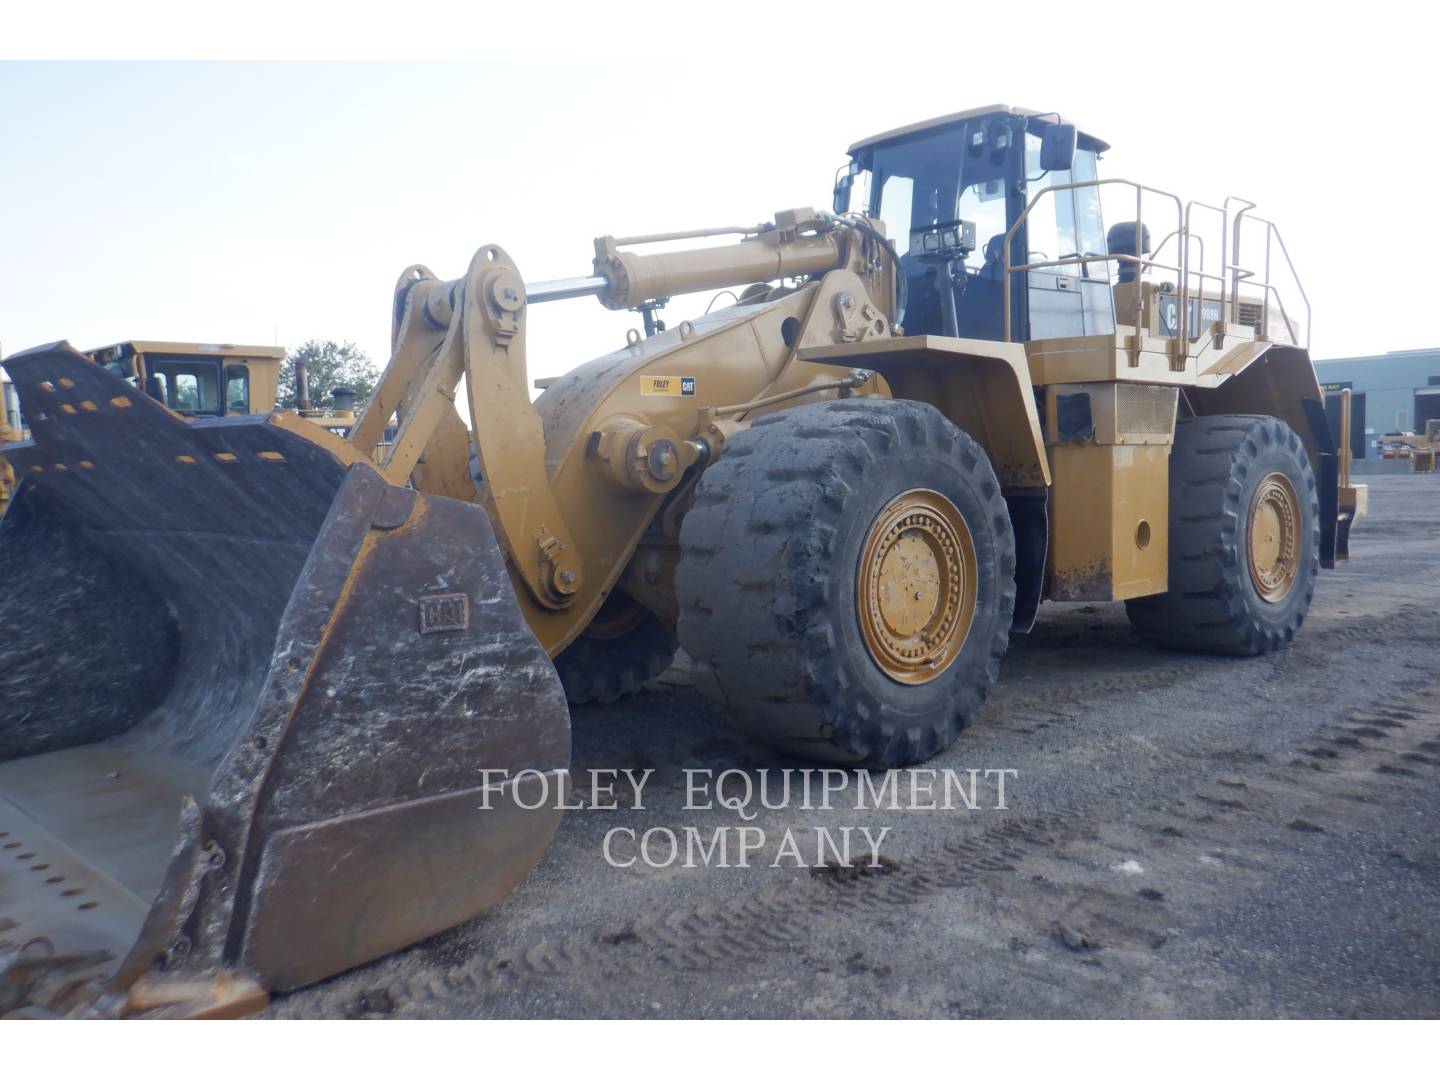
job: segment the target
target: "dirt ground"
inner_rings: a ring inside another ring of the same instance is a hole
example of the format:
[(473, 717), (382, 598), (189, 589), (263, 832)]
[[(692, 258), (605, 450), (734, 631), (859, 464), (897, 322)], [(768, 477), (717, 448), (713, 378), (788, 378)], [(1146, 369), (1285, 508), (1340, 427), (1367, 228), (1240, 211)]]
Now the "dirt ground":
[[(955, 770), (1013, 769), (999, 811), (995, 778), (980, 778), (976, 810), (856, 809), (853, 791), (832, 810), (764, 810), (750, 823), (725, 810), (687, 811), (684, 770), (795, 766), (731, 734), (695, 691), (671, 688), (573, 714), (576, 768), (655, 768), (640, 808), (566, 813), (554, 843), (526, 883), (494, 912), (400, 954), (275, 1002), (268, 1015), (445, 1017), (1440, 1017), (1440, 477), (1371, 476), (1371, 515), (1354, 532), (1351, 562), (1322, 575), (1311, 614), (1293, 647), (1274, 657), (1240, 660), (1161, 652), (1132, 635), (1121, 605), (1046, 606), (1032, 635), (1014, 639), (997, 689), (973, 727), (930, 767)], [(601, 852), (609, 829), (763, 827), (768, 845), (744, 867), (611, 867)], [(769, 863), (787, 826), (806, 846), (813, 827), (888, 827), (880, 866), (851, 874)]]

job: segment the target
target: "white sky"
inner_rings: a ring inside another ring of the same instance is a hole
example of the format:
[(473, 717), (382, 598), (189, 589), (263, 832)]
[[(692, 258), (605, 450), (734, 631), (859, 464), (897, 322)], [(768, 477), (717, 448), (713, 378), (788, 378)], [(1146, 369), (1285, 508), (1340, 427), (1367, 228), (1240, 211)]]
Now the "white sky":
[[(1400, 33), (1403, 8), (1370, 3), (1334, 17), (1323, 4), (1271, 13), (1265, 5), (1004, 5), (1005, 18), (980, 19), (973, 6), (829, 5), (807, 7), (546, 7), (529, 16), (416, 5), (409, 16), (335, 38), (332, 23), (297, 6), (285, 34), (253, 22), (152, 41), (114, 12), (77, 13), (61, 38), (30, 26), (0, 37), (0, 53), (115, 55), (134, 48), (164, 55), (376, 54), (471, 56), (526, 54), (512, 63), (324, 64), (0, 63), (0, 347), (7, 353), (62, 337), (84, 348), (132, 337), (294, 345), (309, 337), (352, 339), (384, 363), (394, 280), (412, 262), (454, 278), (482, 242), (505, 246), (530, 281), (589, 273), (593, 236), (759, 221), (790, 205), (828, 205), (833, 174), (851, 140), (901, 124), (994, 101), (1058, 111), (1112, 144), (1101, 170), (1211, 201), (1242, 193), (1279, 223), (1314, 306), (1314, 356), (1324, 358), (1440, 344), (1429, 291), (1439, 230), (1428, 183), (1440, 173), (1431, 36), (1420, 24)], [(552, 375), (619, 346), (637, 316), (608, 313), (588, 299), (531, 308), (530, 375)], [(403, 9), (359, 3), (330, 12), (361, 24)], [(671, 321), (704, 307), (704, 296), (674, 300)]]

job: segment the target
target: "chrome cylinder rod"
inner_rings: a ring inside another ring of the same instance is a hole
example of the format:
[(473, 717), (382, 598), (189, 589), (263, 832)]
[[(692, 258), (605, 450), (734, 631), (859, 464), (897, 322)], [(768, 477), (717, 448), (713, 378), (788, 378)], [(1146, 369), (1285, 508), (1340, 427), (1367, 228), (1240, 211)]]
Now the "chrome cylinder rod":
[(532, 304), (588, 296), (598, 295), (607, 289), (607, 280), (602, 276), (589, 276), (545, 281), (526, 284), (525, 289), (528, 302)]

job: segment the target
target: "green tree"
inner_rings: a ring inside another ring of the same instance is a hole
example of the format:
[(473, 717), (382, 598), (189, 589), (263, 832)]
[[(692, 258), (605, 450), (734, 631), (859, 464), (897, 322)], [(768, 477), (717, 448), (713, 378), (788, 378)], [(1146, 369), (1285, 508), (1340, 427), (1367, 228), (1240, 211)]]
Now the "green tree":
[(327, 408), (332, 404), (331, 391), (338, 387), (347, 387), (357, 392), (356, 409), (361, 408), (372, 392), (379, 377), (378, 368), (365, 352), (351, 342), (311, 339), (289, 352), (281, 365), (278, 392), (278, 407), (287, 410), (295, 409), (297, 405), (295, 374), (297, 360), (304, 360), (307, 366), (310, 404), (313, 409)]

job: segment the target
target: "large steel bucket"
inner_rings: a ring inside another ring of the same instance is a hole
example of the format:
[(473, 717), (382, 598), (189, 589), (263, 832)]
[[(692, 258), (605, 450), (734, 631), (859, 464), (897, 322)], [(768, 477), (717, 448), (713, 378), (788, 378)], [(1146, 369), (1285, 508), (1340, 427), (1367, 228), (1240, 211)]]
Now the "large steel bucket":
[(22, 484), (0, 527), (0, 969), (0, 1011), (25, 999), (59, 1008), (83, 1002), (172, 1002), (183, 1011), (223, 1011), (237, 984), (279, 990), (305, 985), (413, 942), (492, 907), (526, 876), (552, 835), (560, 813), (554, 793), (569, 764), (569, 715), (556, 673), (521, 616), (494, 532), (482, 507), (391, 486), (339, 441), (293, 416), (182, 419), (62, 343), (6, 360), (34, 438), (5, 452)]

